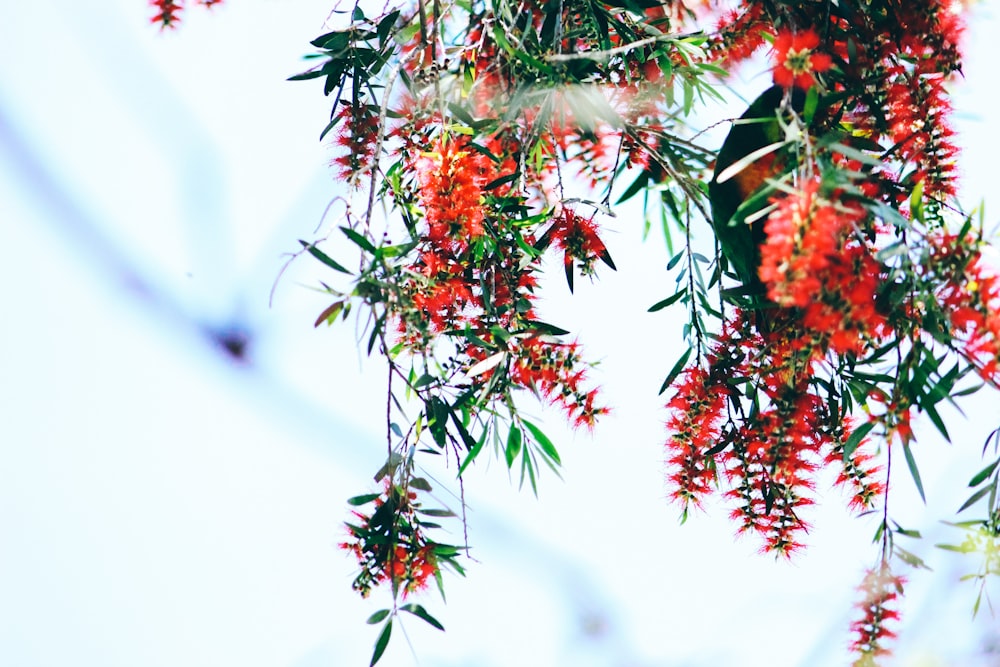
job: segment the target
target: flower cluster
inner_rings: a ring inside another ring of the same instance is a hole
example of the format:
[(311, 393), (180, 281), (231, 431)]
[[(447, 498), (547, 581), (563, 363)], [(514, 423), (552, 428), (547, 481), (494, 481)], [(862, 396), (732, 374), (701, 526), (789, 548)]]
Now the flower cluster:
[(882, 269), (868, 246), (858, 238), (866, 215), (861, 206), (848, 202), (834, 203), (820, 196), (820, 180), (813, 179), (803, 185), (801, 191), (778, 199), (764, 226), (767, 241), (762, 247), (759, 275), (771, 300), (780, 306), (801, 308), (800, 320), (804, 333), (812, 338), (812, 347), (829, 348), (838, 354), (859, 353), (868, 342), (880, 339), (887, 333), (887, 323), (876, 307), (877, 292), (881, 283)]
[(344, 104), (338, 114), (340, 126), (333, 143), (342, 153), (331, 161), (331, 166), (336, 167), (336, 178), (353, 187), (358, 187), (361, 183), (361, 177), (369, 173), (374, 161), (378, 135), (378, 110), (373, 105), (359, 104)]
[(587, 390), (582, 387), (586, 377), (585, 370), (580, 368), (582, 363), (576, 343), (562, 343), (550, 341), (537, 336), (530, 336), (519, 340), (514, 355), (515, 359), (510, 371), (510, 379), (515, 385), (535, 389), (552, 402), (561, 406), (575, 427), (593, 427), (598, 417), (609, 412), (607, 407), (596, 405), (598, 390), (594, 388)]
[[(161, 28), (175, 28), (180, 19), (180, 13), (184, 7), (184, 0), (150, 0), (150, 5), (155, 8), (156, 14), (150, 19), (152, 23), (160, 24)], [(196, 0), (196, 4), (200, 4), (207, 7), (211, 7), (217, 4), (221, 4), (222, 0)]]
[(593, 217), (585, 218), (567, 207), (555, 219), (549, 234), (555, 247), (563, 251), (564, 263), (567, 272), (571, 272), (574, 264), (578, 264), (582, 275), (593, 275), (595, 261), (599, 258), (613, 268), (614, 266), (606, 247), (598, 235), (598, 226)]
[(817, 50), (821, 40), (814, 30), (810, 29), (797, 33), (786, 31), (780, 31), (774, 40), (775, 64), (773, 71), (774, 82), (786, 88), (797, 87), (804, 90), (811, 88), (816, 82), (815, 75), (830, 70), (833, 61), (829, 55)]
[(382, 493), (352, 498), (349, 502), (356, 506), (374, 504), (374, 510), (369, 514), (354, 510), (356, 523), (346, 523), (351, 539), (338, 546), (357, 557), (361, 570), (351, 586), (366, 598), (374, 586), (384, 582), (390, 582), (394, 590), (401, 590), (405, 595), (425, 588), (430, 580), (438, 575), (439, 566), (437, 553), (439, 545), (425, 537), (423, 524), (417, 514), (420, 505), (416, 501), (417, 494), (388, 481)]
[[(686, 509), (690, 503), (699, 504), (721, 472), (730, 488), (722, 494), (736, 505), (730, 514), (742, 531), (761, 535), (764, 550), (788, 557), (803, 546), (799, 536), (809, 528), (799, 510), (812, 504), (816, 475), (825, 465), (839, 468), (837, 483), (851, 489), (850, 505), (859, 511), (870, 509), (884, 492), (885, 486), (874, 478), (879, 468), (873, 464), (864, 441), (845, 457), (845, 445), (851, 436), (850, 424), (831, 411), (809, 382), (822, 355), (804, 344), (792, 325), (766, 339), (754, 331), (748, 319), (737, 316), (735, 323), (721, 334), (709, 357), (707, 370), (697, 366), (687, 369), (667, 407), (671, 410), (667, 448), (668, 481), (671, 497)], [(739, 422), (730, 416), (744, 410), (737, 387), (747, 381), (756, 382), (764, 402)]]
[(882, 562), (879, 567), (868, 571), (859, 589), (864, 597), (857, 605), (863, 615), (851, 624), (851, 629), (855, 634), (855, 638), (851, 645), (851, 649), (857, 656), (853, 667), (873, 667), (876, 659), (889, 653), (885, 645), (886, 640), (896, 637), (895, 632), (887, 627), (887, 622), (900, 620), (899, 611), (893, 608), (893, 604), (902, 593), (905, 582), (903, 578), (892, 573), (887, 563)]
[(952, 328), (961, 342), (966, 357), (984, 379), (1000, 385), (1000, 275), (995, 267), (989, 266), (980, 253), (976, 240), (947, 234), (936, 238), (931, 255), (932, 268), (942, 273), (945, 279), (935, 294), (937, 302), (949, 319)]

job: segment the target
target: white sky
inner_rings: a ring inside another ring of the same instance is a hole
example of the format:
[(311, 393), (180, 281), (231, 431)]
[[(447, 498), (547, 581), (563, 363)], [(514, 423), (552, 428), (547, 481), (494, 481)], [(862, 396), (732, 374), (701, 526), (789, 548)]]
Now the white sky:
[[(273, 309), (266, 299), (284, 253), (311, 235), (334, 189), (325, 167), (329, 154), (316, 140), (329, 109), (315, 82), (285, 83), (330, 11), (329, 0), (229, 0), (212, 13), (191, 6), (179, 32), (162, 36), (148, 24), (149, 9), (139, 0), (84, 4), (40, 0), (11, 4), (0, 27), (0, 275), (6, 307), (0, 334), (0, 665), (219, 665), (308, 667), (367, 664), (376, 632), (362, 621), (387, 600), (358, 601), (348, 587), (354, 566), (338, 549), (348, 496), (367, 491), (382, 460), (383, 373), (377, 362), (359, 360), (349, 327), (313, 330), (310, 323), (327, 303), (304, 287), (322, 275), (318, 264), (303, 261), (279, 284)], [(592, 284), (580, 280), (572, 300), (558, 274), (540, 304), (546, 319), (579, 333), (616, 412), (593, 435), (565, 433), (556, 414), (545, 419), (565, 461), (564, 482), (545, 474), (538, 501), (509, 482), (499, 463), (469, 476), (470, 536), (476, 558), (466, 579), (449, 578), (447, 606), (432, 594), (421, 600), (449, 629), (444, 636), (415, 620), (405, 625), (414, 649), (397, 633), (384, 662), (388, 665), (760, 666), (842, 664), (855, 585), (874, 556), (871, 521), (847, 517), (839, 491), (820, 490), (828, 506), (815, 514), (809, 552), (789, 565), (758, 556), (753, 541), (737, 541), (721, 507), (677, 527), (677, 509), (665, 502), (662, 476), (663, 400), (655, 391), (681, 349), (676, 314), (644, 311), (671, 290), (662, 243), (655, 237), (642, 246), (634, 214), (609, 223), (608, 245), (620, 270)], [(953, 517), (985, 434), (1000, 423), (997, 395), (984, 393), (965, 403), (969, 420), (950, 420), (955, 445), (941, 444), (926, 422), (917, 452), (932, 510), (922, 507), (904, 473), (896, 477), (892, 515), (929, 536), (915, 547), (936, 569), (912, 575), (895, 665), (996, 665), (971, 658), (975, 641), (1000, 625), (988, 612), (969, 623), (974, 589), (956, 578), (973, 567), (930, 547), (949, 538), (936, 521)], [(967, 201), (995, 196), (995, 10), (985, 6), (972, 23), (966, 82), (956, 92), (965, 140)], [(253, 333), (252, 367), (234, 367), (206, 343), (202, 330), (235, 325)], [(92, 224), (133, 262), (145, 292), (124, 279), (113, 250), (82, 231)]]

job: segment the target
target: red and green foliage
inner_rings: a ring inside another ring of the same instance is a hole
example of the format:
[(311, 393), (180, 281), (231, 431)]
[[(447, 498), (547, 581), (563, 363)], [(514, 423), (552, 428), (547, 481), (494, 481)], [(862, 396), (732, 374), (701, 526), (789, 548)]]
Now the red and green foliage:
[[(321, 139), (331, 136), (335, 175), (350, 191), (345, 215), (333, 234), (302, 247), (342, 279), (316, 325), (356, 314), (366, 331), (367, 349), (388, 361), (387, 456), (382, 492), (349, 501), (375, 510), (357, 513), (345, 546), (362, 566), (354, 587), (364, 595), (387, 582), (395, 605), (369, 620), (384, 623), (373, 662), (384, 652), (397, 608), (439, 625), (419, 605), (394, 606), (448, 566), (457, 571), (464, 548), (434, 543), (424, 517), (450, 514), (420, 509), (415, 491), (427, 489), (418, 462), (435, 455), (453, 458), (459, 475), (491, 448), (534, 487), (542, 464), (557, 469), (560, 455), (547, 436), (521, 413), (526, 400), (557, 405), (575, 427), (594, 428), (609, 404), (588, 377), (583, 347), (545, 317), (537, 301), (544, 255), (554, 253), (572, 290), (574, 278), (616, 268), (602, 237), (601, 221), (614, 213), (615, 204), (641, 194), (686, 240), (668, 264), (678, 289), (653, 306), (685, 319), (686, 352), (666, 368), (668, 493), (684, 513), (718, 491), (739, 531), (758, 534), (762, 550), (788, 557), (801, 549), (820, 471), (832, 467), (854, 510), (882, 512), (875, 565), (865, 579), (853, 646), (860, 666), (886, 653), (903, 580), (889, 570), (895, 561), (919, 566), (920, 560), (894, 543), (895, 534), (914, 535), (892, 523), (885, 509), (893, 457), (902, 454), (922, 495), (911, 420), (923, 412), (945, 437), (949, 436), (938, 407), (982, 386), (1000, 384), (1000, 276), (983, 261), (983, 223), (955, 202), (957, 162), (947, 86), (961, 70), (963, 6), (947, 0), (737, 1), (723, 4), (677, 0), (451, 3), (409, 0), (372, 17), (356, 4), (342, 26), (314, 39), (314, 65), (293, 80), (318, 79), (333, 108)], [(717, 149), (703, 138), (702, 110), (720, 101), (728, 73), (765, 57), (783, 99), (766, 121), (778, 130), (769, 142), (713, 172)], [(986, 556), (980, 579), (996, 573), (1000, 519), (997, 460), (971, 479), (976, 491), (963, 510), (987, 499), (987, 518), (957, 524), (970, 534), (964, 543), (945, 547)], [(758, 174), (731, 221), (715, 221), (715, 255), (706, 257), (692, 246), (724, 202), (710, 201), (708, 185)], [(753, 281), (733, 270), (727, 231), (750, 232), (759, 239)], [(156, 1), (156, 22), (172, 26), (181, 3)], [(392, 421), (405, 405), (417, 408), (404, 427)], [(352, 270), (330, 256), (353, 255)]]

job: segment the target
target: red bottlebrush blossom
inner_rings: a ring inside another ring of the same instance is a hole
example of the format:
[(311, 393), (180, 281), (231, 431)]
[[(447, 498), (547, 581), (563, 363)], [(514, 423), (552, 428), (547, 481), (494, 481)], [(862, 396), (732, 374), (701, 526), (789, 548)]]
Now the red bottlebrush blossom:
[(851, 624), (851, 629), (856, 636), (850, 647), (857, 657), (853, 665), (857, 667), (864, 667), (874, 665), (874, 659), (891, 653), (885, 646), (885, 641), (895, 637), (896, 633), (885, 626), (888, 621), (898, 621), (900, 617), (898, 610), (892, 608), (893, 603), (903, 591), (905, 579), (892, 574), (887, 563), (883, 562), (877, 569), (869, 570), (858, 590), (863, 591), (864, 599), (857, 605), (863, 615)]
[(584, 390), (581, 386), (586, 378), (584, 370), (578, 368), (580, 361), (577, 344), (551, 342), (536, 336), (530, 336), (520, 340), (514, 355), (515, 359), (510, 368), (510, 379), (514, 384), (535, 389), (541, 394), (562, 407), (575, 427), (585, 426), (591, 428), (595, 425), (597, 418), (609, 412), (607, 407), (595, 405), (598, 393), (596, 389)]
[[(151, 22), (160, 24), (162, 28), (175, 28), (180, 19), (179, 13), (184, 7), (184, 0), (150, 0), (150, 5), (156, 8), (157, 13), (151, 18)], [(196, 0), (196, 3), (210, 8), (215, 5), (221, 4), (223, 0)]]
[(369, 172), (374, 161), (378, 135), (378, 115), (377, 108), (363, 104), (356, 105), (345, 104), (338, 115), (341, 123), (333, 143), (343, 152), (331, 161), (331, 165), (337, 168), (337, 178), (357, 188), (361, 183), (361, 177)]
[(835, 484), (848, 488), (851, 493), (849, 506), (858, 512), (872, 509), (875, 505), (875, 501), (883, 496), (887, 489), (886, 483), (874, 477), (882, 471), (881, 466), (872, 464), (873, 456), (866, 451), (871, 442), (866, 438), (861, 441), (850, 456), (845, 459), (845, 444), (851, 436), (851, 423), (844, 422), (845, 432), (838, 437), (834, 446), (824, 460), (824, 464), (840, 466), (840, 471)]
[(822, 289), (822, 274), (843, 250), (844, 232), (860, 214), (848, 215), (835, 209), (832, 204), (819, 197), (820, 180), (814, 179), (804, 184), (799, 195), (788, 195), (778, 201), (778, 207), (769, 215), (764, 229), (768, 240), (761, 250), (760, 278), (768, 287), (768, 297), (781, 306), (805, 306), (814, 300)]
[(935, 240), (932, 258), (938, 271), (944, 274), (945, 280), (935, 296), (949, 317), (957, 338), (962, 342), (966, 358), (972, 363), (983, 378), (994, 383), (1000, 382), (1000, 275), (996, 267), (990, 267), (984, 261), (978, 249), (978, 243), (970, 238), (962, 240), (953, 235), (945, 235)]
[(765, 19), (763, 6), (759, 3), (752, 3), (740, 12), (735, 10), (728, 13), (719, 20), (717, 27), (719, 38), (712, 46), (713, 59), (727, 61), (730, 66), (737, 64), (748, 58), (765, 43), (765, 35), (769, 30), (769, 24)]
[(797, 33), (787, 31), (780, 31), (774, 41), (775, 65), (773, 71), (774, 82), (786, 88), (794, 86), (806, 90), (815, 85), (815, 75), (829, 70), (832, 65), (832, 58), (827, 54), (815, 51), (820, 42), (818, 34), (812, 29)]
[(819, 179), (805, 183), (800, 193), (777, 200), (777, 207), (769, 216), (765, 225), (766, 243), (762, 248), (759, 276), (768, 289), (768, 297), (778, 305), (803, 309), (800, 322), (808, 334), (819, 334), (824, 344), (837, 353), (860, 352), (867, 340), (876, 339), (886, 334), (886, 319), (874, 308), (881, 270), (868, 248), (849, 235), (865, 217), (861, 208), (848, 203), (835, 204), (819, 196)]
[(464, 248), (471, 241), (483, 235), (483, 187), (496, 175), (487, 157), (463, 145), (462, 140), (444, 138), (437, 141), (429, 152), (425, 153), (417, 162), (416, 167), (420, 185), (420, 197), (428, 227), (427, 237), (430, 242), (440, 248)]
[(151, 18), (151, 23), (159, 23), (161, 28), (175, 28), (180, 19), (179, 14), (183, 7), (183, 2), (180, 0), (150, 0), (150, 5), (156, 8), (157, 14)]
[(352, 504), (374, 504), (374, 510), (369, 514), (356, 510), (352, 512), (357, 523), (346, 523), (351, 539), (338, 545), (354, 555), (362, 569), (351, 586), (366, 598), (373, 587), (384, 582), (390, 582), (395, 590), (402, 590), (403, 596), (426, 588), (429, 580), (437, 575), (439, 567), (435, 549), (439, 545), (425, 538), (417, 512), (416, 494), (405, 490), (392, 482), (386, 482), (384, 492), (352, 499)]
[(711, 380), (709, 372), (699, 367), (692, 367), (685, 371), (674, 395), (666, 406), (672, 411), (666, 425), (670, 433), (666, 445), (668, 453), (667, 464), (669, 472), (667, 477), (671, 498), (681, 503), (685, 511), (690, 503), (700, 504), (702, 497), (709, 494), (716, 477), (715, 471), (705, 453), (718, 444), (721, 434), (721, 423), (725, 414), (726, 394), (719, 385)]
[(598, 236), (598, 226), (594, 218), (584, 218), (568, 208), (563, 208), (561, 214), (557, 217), (549, 233), (554, 246), (564, 251), (564, 264), (569, 273), (575, 260), (579, 263), (582, 275), (593, 275), (595, 261), (599, 258), (614, 269), (614, 265), (604, 244)]

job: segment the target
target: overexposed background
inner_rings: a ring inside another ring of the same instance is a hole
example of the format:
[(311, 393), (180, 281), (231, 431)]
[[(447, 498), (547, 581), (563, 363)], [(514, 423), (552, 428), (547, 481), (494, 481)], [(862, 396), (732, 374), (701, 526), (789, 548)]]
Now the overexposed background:
[[(288, 83), (330, 14), (331, 0), (230, 0), (211, 11), (189, 6), (179, 30), (162, 34), (149, 24), (150, 8), (141, 0), (82, 3), (37, 0), (6, 5), (0, 28), (0, 317), (0, 665), (312, 667), (367, 664), (377, 631), (363, 620), (387, 600), (360, 601), (350, 590), (354, 562), (338, 549), (348, 496), (369, 491), (383, 456), (384, 375), (381, 365), (358, 354), (353, 326), (311, 328), (326, 301), (310, 289), (323, 267), (307, 258), (291, 266), (268, 308), (268, 294), (287, 253), (311, 237), (337, 187), (326, 165), (330, 152), (316, 140), (330, 109), (316, 82)], [(538, 500), (508, 479), (502, 464), (479, 465), (467, 482), (473, 556), (468, 578), (448, 577), (446, 605), (432, 593), (421, 600), (448, 628), (443, 635), (414, 618), (395, 634), (384, 664), (438, 666), (704, 667), (844, 665), (856, 584), (875, 557), (872, 520), (848, 517), (840, 491), (823, 488), (808, 551), (790, 564), (757, 555), (753, 540), (735, 540), (724, 508), (714, 507), (680, 527), (662, 485), (663, 399), (655, 392), (681, 350), (679, 313), (645, 311), (672, 291), (663, 244), (655, 235), (643, 245), (635, 212), (607, 222), (607, 241), (620, 271), (578, 283), (574, 298), (556, 274), (539, 308), (548, 321), (578, 332), (615, 412), (593, 434), (565, 432), (555, 412), (544, 419), (565, 460), (564, 481), (544, 474)], [(893, 517), (928, 538), (911, 545), (935, 570), (911, 573), (895, 665), (1000, 666), (1000, 619), (985, 611), (972, 623), (973, 585), (957, 579), (978, 565), (933, 549), (932, 543), (958, 539), (938, 523), (961, 504), (984, 437), (1000, 423), (1000, 398), (986, 391), (964, 402), (968, 419), (952, 414), (953, 445), (944, 444), (924, 419), (917, 454), (931, 506), (924, 508), (903, 470), (892, 493)], [(995, 7), (983, 4), (971, 20), (965, 81), (954, 89), (965, 154), (963, 185), (967, 202), (996, 199), (998, 25)], [(227, 353), (222, 343), (245, 348), (241, 360)]]

